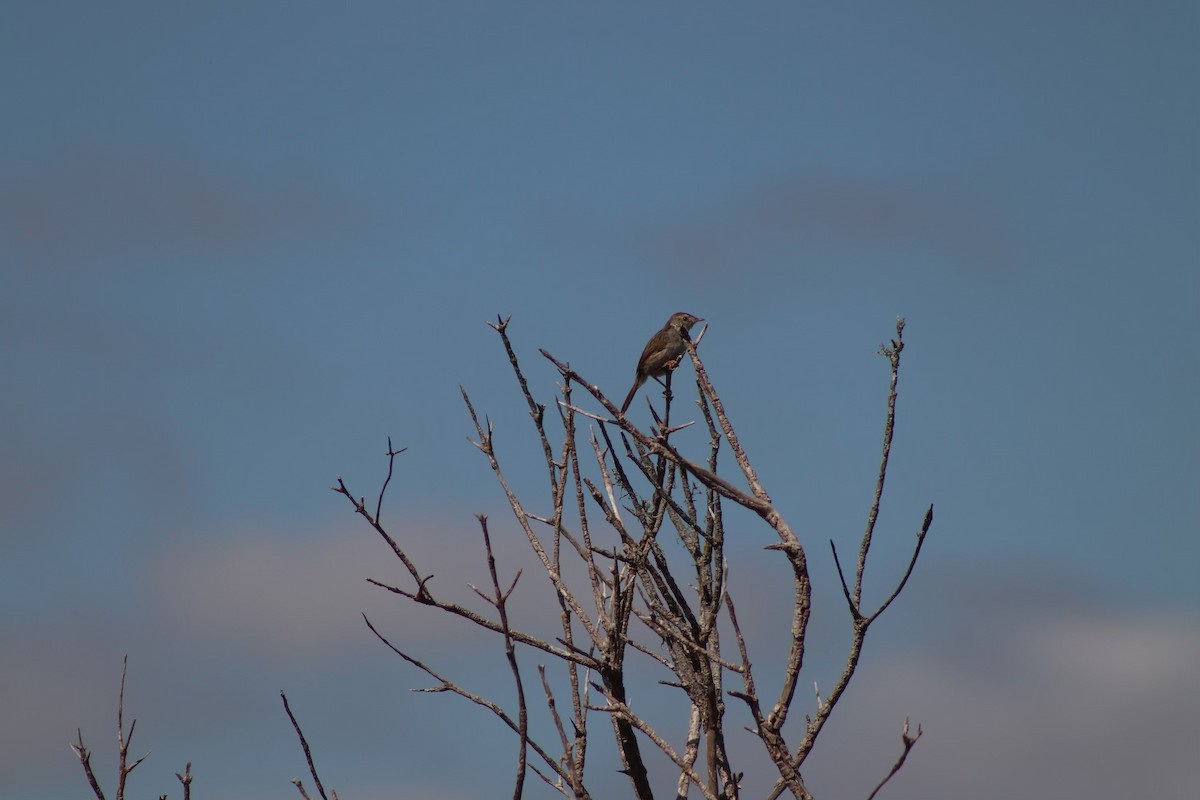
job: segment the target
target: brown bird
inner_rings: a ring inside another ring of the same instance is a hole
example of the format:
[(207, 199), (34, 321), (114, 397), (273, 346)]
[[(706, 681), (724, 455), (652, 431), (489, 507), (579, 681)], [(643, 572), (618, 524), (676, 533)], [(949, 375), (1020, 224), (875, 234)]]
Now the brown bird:
[(686, 351), (684, 341), (692, 327), (703, 319), (685, 312), (676, 312), (668, 320), (661, 330), (654, 334), (645, 346), (637, 365), (635, 381), (621, 408), (621, 414), (625, 413), (641, 385), (650, 377), (660, 378), (676, 368)]

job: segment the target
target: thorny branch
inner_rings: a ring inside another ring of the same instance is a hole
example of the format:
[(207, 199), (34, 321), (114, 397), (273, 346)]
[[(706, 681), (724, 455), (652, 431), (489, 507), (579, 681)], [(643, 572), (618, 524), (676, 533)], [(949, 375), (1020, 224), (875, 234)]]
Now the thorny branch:
[[(137, 721), (133, 719), (127, 732), (123, 722), (125, 681), (127, 676), (128, 656), (123, 659), (122, 675), (119, 688), (117, 742), (118, 740), (118, 780), (115, 795), (116, 800), (124, 800), (127, 778), (149, 755), (149, 752), (129, 764), (128, 755)], [(91, 751), (84, 743), (81, 730), (77, 728), (77, 742), (69, 745), (83, 767), (87, 781), (97, 800), (105, 800), (105, 796), (94, 773), (91, 763)], [(183, 775), (175, 773), (183, 786), (184, 800), (190, 800), (191, 766), (189, 761)], [(165, 800), (166, 795), (161, 795), (160, 799)]]

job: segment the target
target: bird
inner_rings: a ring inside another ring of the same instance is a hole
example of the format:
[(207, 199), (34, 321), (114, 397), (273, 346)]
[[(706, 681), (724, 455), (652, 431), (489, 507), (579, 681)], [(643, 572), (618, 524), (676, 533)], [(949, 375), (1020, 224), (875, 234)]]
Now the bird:
[(692, 327), (703, 319), (686, 312), (676, 312), (671, 316), (663, 327), (649, 339), (637, 364), (635, 380), (621, 408), (621, 414), (625, 413), (641, 385), (650, 377), (660, 378), (677, 367), (686, 351), (684, 341)]

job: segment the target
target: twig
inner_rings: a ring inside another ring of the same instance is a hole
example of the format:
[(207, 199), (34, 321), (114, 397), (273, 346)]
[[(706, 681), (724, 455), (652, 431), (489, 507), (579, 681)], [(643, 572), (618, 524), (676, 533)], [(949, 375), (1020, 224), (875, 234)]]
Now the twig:
[[(363, 618), (371, 632), (386, 646), (404, 660), (439, 681), (441, 685), (413, 691), (424, 693), (436, 693), (447, 692), (455, 694), (490, 711), (515, 733), (519, 733), (519, 725), (496, 703), (466, 690), (444, 677), (427, 665), (397, 648), (379, 632), (364, 613)], [(536, 740), (529, 738), (528, 745), (545, 763), (553, 771), (565, 780), (569, 780), (569, 776), (561, 765), (540, 746)]]
[(123, 660), (123, 667), (119, 694), (118, 721), (119, 767), (116, 800), (123, 800), (125, 793), (125, 786), (128, 775), (148, 757), (149, 751), (131, 765), (127, 765), (128, 753), (132, 740), (137, 720), (132, 720), (127, 736), (124, 732), (123, 723), (123, 705), (128, 656), (126, 655)]
[(909, 719), (905, 718), (902, 728), (903, 751), (889, 772), (870, 794), (866, 800), (873, 800), (886, 783), (902, 768), (910, 751), (922, 735), (923, 732), (919, 723), (916, 736), (910, 736)]
[(498, 574), (485, 515), (479, 514), (477, 518), (480, 524), (484, 540), (489, 574), (492, 582), (493, 596), (487, 599), (496, 609), (500, 620), (505, 646), (505, 654), (516, 685), (518, 705), (518, 731), (519, 743), (518, 760), (513, 798), (519, 800), (522, 796), (525, 775), (528, 738), (528, 716), (523, 683), (508, 622), (507, 601), (515, 588), (521, 572), (517, 573), (507, 591), (502, 591), (498, 582)]
[(912, 573), (922, 548), (924, 541), (933, 521), (933, 505), (931, 504), (927, 510), (921, 529), (917, 533), (917, 541), (912, 555), (903, 576), (892, 593), (870, 617), (871, 622), (879, 617), (892, 603), (900, 594)]
[(554, 568), (552, 561), (530, 526), (528, 517), (521, 502), (509, 485), (500, 466), (493, 447), (493, 432), (491, 422), (486, 420), (486, 428), (480, 423), (466, 390), (460, 386), (460, 391), (476, 430), (478, 441), (473, 442), (487, 457), (494, 473), (503, 490), (515, 516), (559, 596), (570, 605), (572, 610), (594, 642), (601, 641), (600, 634), (584, 611), (578, 600), (559, 574)]
[(520, 365), (515, 351), (507, 334), (508, 325), (512, 315), (502, 318), (497, 314), (497, 322), (493, 323), (489, 321), (487, 325), (497, 332), (500, 336), (513, 371), (529, 407), (531, 417), (534, 421), (539, 434), (544, 456), (547, 464), (553, 465), (552, 451), (544, 429), (544, 415), (546, 406), (538, 402), (534, 399)]
[(716, 412), (717, 420), (730, 446), (736, 461), (755, 497), (764, 503), (770, 505), (772, 501), (759, 480), (727, 416), (722, 402), (705, 368), (696, 351), (696, 345), (685, 339), (685, 345), (692, 360), (695, 369), (697, 380)]
[(880, 353), (889, 359), (891, 367), (891, 379), (881, 458), (873, 501), (869, 512), (867, 524), (860, 546), (853, 597), (855, 607), (860, 607), (862, 599), (862, 584), (866, 561), (879, 513), (894, 432), (895, 413), (900, 362), (900, 358), (904, 345), (902, 336), (905, 326), (905, 320), (898, 317), (896, 325), (896, 338), (891, 341), (891, 346), (880, 345)]
[(105, 800), (105, 796), (96, 779), (90, 763), (91, 752), (84, 744), (82, 737), (81, 729), (77, 728), (78, 744), (71, 743), (70, 747), (82, 764), (86, 776), (94, 794), (98, 800)]
[(396, 451), (393, 447), (390, 435), (387, 440), (388, 444), (388, 469), (386, 477), (381, 487), (378, 497), (375, 517), (375, 521), (381, 524), (381, 513), (382, 503), (388, 486), (392, 478), (395, 458), (395, 456), (405, 452), (408, 448), (402, 448)]
[[(320, 796), (328, 800), (322, 783), (317, 773), (309, 745), (291, 709), (285, 693), (281, 689), (280, 693), (285, 710), (297, 734), (311, 774)], [(299, 779), (294, 779), (293, 782), (307, 800), (308, 796)]]
[(570, 776), (569, 781), (572, 791), (578, 796), (583, 789), (583, 771), (575, 750), (568, 739), (561, 717), (557, 709), (555, 698), (547, 679), (545, 665), (538, 665), (538, 671), (546, 698), (547, 706), (559, 737), (562, 750), (562, 760), (565, 764)]
[[(127, 777), (150, 755), (149, 751), (131, 764), (128, 763), (128, 753), (136, 726), (136, 718), (131, 723), (128, 732), (125, 731), (123, 721), (124, 693), (128, 662), (127, 654), (123, 660), (123, 665), (119, 691), (117, 741), (118, 739), (118, 778), (115, 796), (116, 800), (124, 800)], [(105, 796), (95, 776), (90, 763), (90, 750), (84, 745), (81, 730), (77, 728), (78, 743), (69, 745), (80, 761), (91, 788), (98, 800), (105, 800)]]
[(837, 570), (844, 596), (848, 604), (850, 612), (856, 622), (863, 618), (853, 599), (843, 571), (834, 541), (830, 538), (830, 544), (835, 564)]
[[(372, 516), (366, 507), (364, 498), (355, 499), (342, 477), (338, 476), (337, 485), (331, 488), (336, 492), (345, 496), (355, 506), (355, 511), (369, 523), (391, 548), (393, 552), (401, 561), (414, 579), (423, 588), (428, 578), (422, 578), (415, 565), (391, 535), (383, 528), (378, 516)], [(394, 457), (405, 450), (393, 451), (389, 441), (389, 481), (390, 479), (391, 467)], [(380, 498), (380, 506), (382, 502), (383, 493), (381, 489)]]
[(640, 731), (656, 745), (687, 777), (699, 790), (706, 800), (717, 800), (716, 795), (710, 790), (705, 781), (667, 741), (643, 719), (632, 711), (626, 703), (616, 698), (599, 684), (593, 683), (592, 687), (608, 701), (608, 706), (591, 706), (593, 710), (610, 713), (619, 718), (624, 720)]
[(190, 800), (190, 788), (193, 778), (191, 771), (191, 762), (187, 762), (183, 774), (176, 773), (176, 776), (182, 785), (183, 789), (183, 800)]

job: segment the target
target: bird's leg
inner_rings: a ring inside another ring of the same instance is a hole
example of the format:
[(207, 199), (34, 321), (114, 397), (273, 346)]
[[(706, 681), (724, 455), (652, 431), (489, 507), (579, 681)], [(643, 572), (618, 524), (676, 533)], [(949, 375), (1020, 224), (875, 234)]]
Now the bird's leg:
[(664, 375), (665, 380), (656, 377), (656, 380), (663, 386), (664, 390), (663, 394), (668, 407), (673, 397), (673, 394), (671, 390), (671, 380), (674, 368), (672, 367), (665, 372)]
[[(682, 357), (677, 357), (665, 363), (663, 374), (669, 376), (674, 370), (678, 368), (682, 361)], [(660, 377), (656, 375), (651, 375), (654, 379), (666, 388), (669, 388)]]

